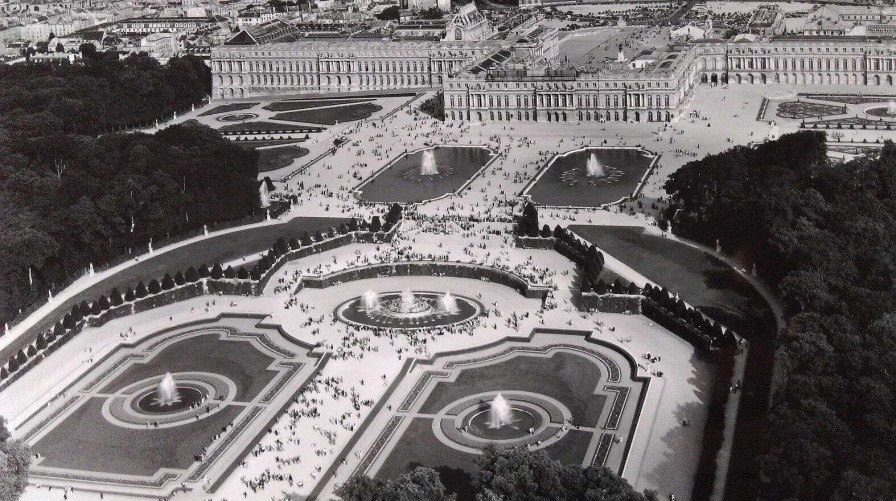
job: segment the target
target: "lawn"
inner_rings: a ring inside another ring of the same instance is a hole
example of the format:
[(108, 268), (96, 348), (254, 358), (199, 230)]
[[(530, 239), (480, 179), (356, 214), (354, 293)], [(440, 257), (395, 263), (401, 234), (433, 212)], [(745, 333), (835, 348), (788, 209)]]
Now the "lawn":
[(715, 319), (739, 331), (755, 327), (756, 316), (770, 315), (771, 311), (761, 296), (744, 277), (716, 257), (688, 245), (666, 238), (644, 233), (641, 227), (584, 226), (574, 225), (570, 229), (652, 281), (675, 293), (679, 293), (686, 302), (694, 305)]
[(359, 103), (372, 101), (372, 99), (334, 99), (282, 101), (273, 102), (263, 107), (263, 109), (276, 112), (287, 111), (296, 111), (325, 106)]
[[(459, 500), (472, 500), (475, 493), (472, 480), (476, 470), (474, 455), (459, 451), (445, 444), (433, 433), (432, 416), (469, 395), (490, 391), (511, 391), (530, 392), (556, 399), (569, 409), (575, 423), (589, 427), (598, 425), (602, 408), (607, 404), (607, 395), (595, 393), (606, 381), (606, 376), (591, 357), (559, 351), (548, 358), (539, 356), (521, 355), (486, 365), (462, 369), (453, 381), (439, 381), (413, 416), (404, 417), (412, 420), (391, 448), (383, 451), (387, 456), (375, 476), (383, 479), (393, 478), (420, 465), (436, 469), (448, 490), (457, 494)], [(592, 459), (586, 455), (594, 432), (572, 430), (560, 440), (544, 449), (549, 456), (566, 464), (581, 464)]]
[(333, 125), (338, 122), (341, 123), (369, 118), (372, 114), (382, 110), (381, 106), (370, 103), (360, 103), (330, 108), (303, 110), (281, 113), (273, 116), (274, 119), (293, 122), (322, 124)]
[[(746, 279), (717, 258), (694, 247), (666, 238), (647, 234), (639, 227), (570, 226), (569, 228), (654, 282), (669, 289), (714, 319), (733, 329), (751, 343), (746, 363), (727, 480), (729, 486), (755, 478), (755, 463), (761, 442), (755, 438), (762, 435), (771, 393), (771, 378), (774, 366), (776, 325), (770, 307)], [(698, 480), (694, 490), (695, 497), (703, 498), (707, 487), (712, 485), (713, 471), (698, 472)], [(715, 458), (716, 450), (709, 444), (711, 456)], [(706, 433), (721, 433), (717, 430), (708, 429)], [(717, 422), (707, 426), (723, 426)]]
[(262, 149), (256, 150), (259, 154), (258, 167), (259, 172), (267, 172), (277, 170), (290, 165), (292, 161), (308, 154), (309, 150), (300, 146), (294, 145), (274, 148)]
[(237, 111), (241, 111), (249, 109), (259, 104), (260, 103), (237, 103), (222, 105), (217, 106), (207, 111), (201, 113), (199, 116), (207, 116)]
[(123, 294), (128, 287), (135, 287), (140, 280), (146, 284), (153, 279), (160, 279), (167, 273), (174, 275), (178, 271), (185, 271), (191, 266), (198, 268), (203, 262), (209, 266), (233, 260), (246, 255), (258, 253), (270, 248), (279, 237), (290, 238), (306, 231), (311, 234), (346, 222), (346, 218), (315, 218), (299, 217), (280, 224), (260, 226), (216, 236), (191, 243), (165, 253), (142, 259), (125, 270), (115, 274), (77, 294), (71, 299), (59, 303), (55, 309), (0, 353), (0, 360), (5, 360), (35, 339), (38, 333), (50, 328), (68, 312), (73, 305), (84, 300), (91, 302), (95, 300), (101, 295), (108, 295), (113, 288), (118, 288)]

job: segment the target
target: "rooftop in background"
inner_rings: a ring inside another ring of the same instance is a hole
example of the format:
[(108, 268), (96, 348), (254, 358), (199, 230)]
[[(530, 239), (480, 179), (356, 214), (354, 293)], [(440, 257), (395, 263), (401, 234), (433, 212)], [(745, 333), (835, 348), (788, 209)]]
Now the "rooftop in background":
[(558, 62), (562, 68), (579, 70), (585, 72), (606, 71), (618, 58), (620, 44), (626, 59), (631, 58), (633, 54), (637, 54), (665, 49), (670, 43), (669, 28), (624, 27), (604, 30), (572, 36), (567, 36), (560, 41)]

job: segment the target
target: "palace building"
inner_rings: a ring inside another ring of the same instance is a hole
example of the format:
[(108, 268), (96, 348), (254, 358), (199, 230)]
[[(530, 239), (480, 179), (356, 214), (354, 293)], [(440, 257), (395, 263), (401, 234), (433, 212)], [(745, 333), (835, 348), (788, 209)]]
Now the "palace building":
[(755, 42), (701, 40), (672, 44), (664, 48), (645, 50), (629, 59), (620, 51), (619, 58), (584, 68), (560, 64), (560, 45), (557, 29), (539, 26), (535, 17), (508, 30), (497, 30), (470, 5), (450, 18), (443, 37), (390, 38), (378, 33), (360, 32), (347, 35), (327, 33), (278, 21), (248, 28), (212, 51), (213, 92), (216, 99), (243, 98), (261, 95), (375, 91), (437, 88), (443, 90), (447, 121), (527, 121), (550, 122), (598, 121), (670, 121), (679, 114), (696, 84), (760, 84), (892, 86), (896, 62), (896, 44), (893, 40), (861, 37), (801, 36), (772, 37)]

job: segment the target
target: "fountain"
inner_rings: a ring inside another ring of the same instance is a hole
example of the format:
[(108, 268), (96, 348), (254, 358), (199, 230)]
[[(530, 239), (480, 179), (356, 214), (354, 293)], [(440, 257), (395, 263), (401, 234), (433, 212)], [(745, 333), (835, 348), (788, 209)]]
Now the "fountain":
[(371, 290), (367, 290), (363, 295), (362, 302), (365, 311), (369, 313), (380, 309), (379, 297), (377, 293)]
[(891, 99), (888, 103), (887, 108), (887, 113), (892, 115), (896, 115), (896, 101), (892, 100)]
[(433, 150), (426, 150), (423, 154), (420, 169), (420, 175), (427, 176), (438, 175), (439, 173), (438, 169), (436, 164), (435, 157)]
[(604, 177), (606, 174), (604, 167), (600, 163), (594, 153), (591, 153), (586, 165), (587, 175), (589, 177)]
[(173, 377), (170, 372), (167, 372), (162, 379), (159, 384), (156, 392), (158, 404), (164, 406), (173, 404), (178, 400), (177, 389)]
[(488, 426), (493, 429), (497, 429), (512, 422), (512, 410), (504, 397), (500, 393), (495, 396), (490, 406), (489, 415)]
[(417, 305), (417, 301), (413, 293), (410, 289), (406, 289), (401, 292), (400, 299), (400, 311), (406, 313), (413, 312)]
[(439, 308), (441, 312), (451, 314), (457, 313), (459, 310), (459, 308), (456, 300), (447, 290), (446, 293), (439, 298)]

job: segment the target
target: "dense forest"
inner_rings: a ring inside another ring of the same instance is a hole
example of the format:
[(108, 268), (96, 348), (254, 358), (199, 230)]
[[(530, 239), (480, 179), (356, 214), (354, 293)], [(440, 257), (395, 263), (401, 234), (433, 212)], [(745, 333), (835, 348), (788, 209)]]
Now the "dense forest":
[(24, 64), (0, 67), (0, 213), (0, 323), (11, 320), (18, 311), (34, 301), (46, 299), (48, 291), (81, 274), (92, 263), (98, 266), (133, 249), (144, 251), (150, 238), (156, 240), (217, 222), (236, 219), (251, 213), (257, 204), (256, 153), (233, 146), (212, 129), (197, 125), (172, 126), (153, 135), (104, 133), (133, 124), (149, 123), (200, 102), (208, 92), (209, 72), (202, 62), (192, 57), (175, 58), (163, 66), (144, 55), (133, 55), (123, 60), (98, 55), (82, 64)]
[(674, 233), (714, 246), (717, 238), (723, 249), (747, 263), (755, 262), (759, 273), (778, 287), (788, 309), (788, 324), (777, 340), (777, 359), (782, 373), (774, 392), (765, 431), (756, 488), (760, 499), (891, 499), (896, 491), (896, 356), (896, 145), (886, 141), (879, 155), (834, 165), (827, 160), (824, 133), (802, 132), (753, 148), (739, 147), (689, 163), (670, 177), (665, 187), (675, 204), (669, 213)]

